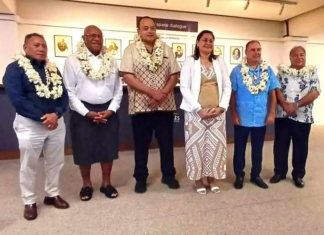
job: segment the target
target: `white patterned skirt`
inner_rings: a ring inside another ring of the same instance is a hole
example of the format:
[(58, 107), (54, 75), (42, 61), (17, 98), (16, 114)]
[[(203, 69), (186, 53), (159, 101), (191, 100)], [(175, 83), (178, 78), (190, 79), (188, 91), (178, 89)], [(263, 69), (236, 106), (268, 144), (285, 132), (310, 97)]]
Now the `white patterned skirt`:
[(225, 113), (221, 114), (219, 117), (202, 120), (198, 114), (193, 112), (185, 112), (185, 139), (186, 163), (187, 175), (190, 180), (199, 180), (205, 177), (211, 177), (217, 179), (226, 179), (226, 117)]

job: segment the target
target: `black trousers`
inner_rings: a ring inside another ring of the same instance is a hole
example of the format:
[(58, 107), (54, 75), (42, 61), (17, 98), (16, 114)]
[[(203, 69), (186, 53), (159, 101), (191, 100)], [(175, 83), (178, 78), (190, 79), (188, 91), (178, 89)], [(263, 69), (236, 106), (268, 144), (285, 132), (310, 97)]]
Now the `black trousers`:
[(288, 118), (275, 118), (275, 127), (274, 154), (274, 164), (275, 168), (274, 170), (275, 174), (279, 174), (282, 176), (286, 176), (288, 169), (288, 157), (291, 139), (292, 141), (293, 148), (292, 157), (292, 163), (293, 167), (292, 176), (294, 178), (303, 178), (305, 175), (305, 170), (306, 162), (308, 154), (308, 148), (309, 136), (311, 128), (311, 123), (303, 123), (292, 120)]
[(173, 112), (153, 112), (151, 113), (143, 113), (137, 114), (132, 116), (132, 124), (134, 140), (135, 150), (135, 163), (134, 178), (138, 181), (146, 181), (148, 174), (148, 168), (147, 168), (149, 148), (152, 138), (153, 130), (158, 142), (160, 150), (160, 154), (161, 170), (164, 178), (174, 178), (176, 172), (174, 166), (173, 138), (173, 130), (174, 116)]
[(234, 171), (236, 176), (244, 178), (245, 174), (244, 170), (245, 166), (245, 155), (247, 142), (249, 134), (251, 134), (252, 159), (251, 179), (254, 179), (260, 175), (262, 168), (262, 154), (264, 142), (266, 131), (266, 126), (260, 127), (248, 127), (234, 125), (234, 160), (233, 158), (234, 163)]

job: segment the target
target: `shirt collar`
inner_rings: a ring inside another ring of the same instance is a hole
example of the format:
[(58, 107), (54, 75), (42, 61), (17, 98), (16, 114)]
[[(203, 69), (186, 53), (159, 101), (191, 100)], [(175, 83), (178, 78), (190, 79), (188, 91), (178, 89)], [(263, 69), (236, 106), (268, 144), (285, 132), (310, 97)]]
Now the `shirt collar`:
[(88, 57), (94, 57), (99, 58), (103, 58), (103, 57), (102, 50), (98, 56), (93, 55), (87, 47), (87, 53)]
[(30, 56), (26, 55), (26, 58), (29, 59), (32, 65), (40, 67), (43, 66), (45, 66), (45, 62), (47, 61), (44, 61), (38, 60)]
[(256, 69), (255, 67), (255, 69), (249, 66), (249, 70), (253, 72), (256, 72), (261, 69), (261, 67), (259, 63)]

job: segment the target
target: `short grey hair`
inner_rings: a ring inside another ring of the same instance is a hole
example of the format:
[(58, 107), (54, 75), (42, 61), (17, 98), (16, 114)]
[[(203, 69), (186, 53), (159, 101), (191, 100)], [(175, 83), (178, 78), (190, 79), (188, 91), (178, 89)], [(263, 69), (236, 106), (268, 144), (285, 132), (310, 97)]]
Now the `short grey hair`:
[(304, 47), (300, 46), (296, 46), (292, 48), (289, 55), (292, 56), (293, 52), (298, 49), (301, 49), (306, 55), (306, 51)]

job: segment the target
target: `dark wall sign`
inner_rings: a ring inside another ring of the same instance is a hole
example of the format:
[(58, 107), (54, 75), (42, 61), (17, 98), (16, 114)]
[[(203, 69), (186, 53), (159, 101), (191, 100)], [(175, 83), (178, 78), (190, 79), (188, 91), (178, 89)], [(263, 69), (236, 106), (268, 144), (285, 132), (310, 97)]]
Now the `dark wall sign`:
[[(187, 32), (198, 32), (198, 22), (189, 21), (185, 21), (168, 19), (152, 18), (155, 22), (158, 30), (178, 31)], [(139, 21), (141, 18), (142, 17), (137, 17), (136, 26), (137, 26)]]

